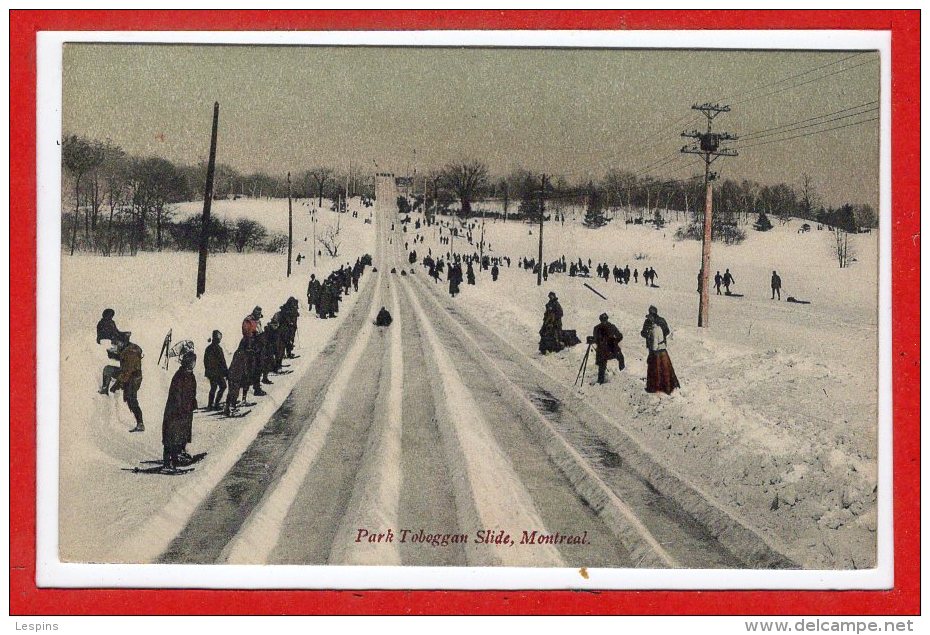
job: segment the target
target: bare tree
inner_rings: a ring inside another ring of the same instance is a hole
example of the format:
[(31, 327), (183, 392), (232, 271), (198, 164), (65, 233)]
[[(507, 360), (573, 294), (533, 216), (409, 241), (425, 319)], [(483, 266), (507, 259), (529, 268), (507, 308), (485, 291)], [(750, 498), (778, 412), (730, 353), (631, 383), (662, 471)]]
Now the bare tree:
[(849, 242), (849, 232), (844, 229), (838, 227), (834, 229), (835, 238), (834, 247), (834, 254), (836, 257), (840, 268), (844, 268), (848, 267), (851, 260), (855, 254), (853, 249)]
[(341, 243), (340, 237), (341, 229), (338, 224), (330, 224), (322, 229), (322, 234), (317, 239), (331, 257), (336, 257)]
[(814, 218), (814, 211), (818, 204), (818, 197), (814, 186), (812, 177), (808, 173), (804, 173), (801, 178), (800, 197), (799, 201), (801, 214), (807, 219), (810, 220)]
[(70, 248), (70, 255), (74, 254), (76, 240), (78, 219), (80, 210), (81, 180), (87, 173), (96, 169), (103, 161), (104, 157), (102, 147), (98, 142), (92, 142), (83, 137), (79, 137), (74, 134), (66, 137), (62, 140), (62, 159), (64, 168), (71, 173), (75, 181), (75, 206), (72, 227), (72, 234)]
[(318, 207), (322, 207), (323, 189), (327, 181), (329, 180), (333, 173), (333, 169), (324, 167), (317, 167), (307, 173), (313, 178), (317, 185), (318, 191)]
[(106, 197), (109, 209), (109, 215), (106, 230), (106, 236), (103, 252), (107, 257), (111, 254), (114, 225), (114, 217), (118, 209), (121, 209), (125, 202), (126, 186), (126, 156), (122, 149), (117, 146), (107, 143), (102, 169), (104, 184), (106, 188)]
[(476, 160), (448, 163), (442, 171), (442, 179), (445, 186), (454, 192), (461, 202), (461, 217), (467, 217), (471, 216), (471, 203), (476, 195), (488, 182), (488, 167), (483, 163)]

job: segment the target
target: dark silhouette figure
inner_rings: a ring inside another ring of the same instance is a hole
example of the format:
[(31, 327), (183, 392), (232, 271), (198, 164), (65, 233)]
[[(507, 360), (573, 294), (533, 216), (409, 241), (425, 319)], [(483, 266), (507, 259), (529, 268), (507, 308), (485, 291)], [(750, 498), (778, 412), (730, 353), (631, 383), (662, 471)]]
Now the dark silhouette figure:
[(620, 343), (623, 339), (623, 335), (616, 326), (609, 322), (609, 316), (603, 312), (599, 317), (600, 323), (594, 327), (592, 339), (596, 347), (596, 363), (598, 367), (598, 383), (603, 385), (606, 381), (606, 371), (608, 360), (617, 359), (619, 370), (624, 370), (625, 366), (624, 357), (620, 348)]
[(542, 326), (539, 332), (540, 337), (539, 348), (540, 353), (555, 352), (562, 350), (564, 346), (561, 340), (563, 310), (554, 292), (549, 292), (548, 297), (549, 299), (545, 307)]

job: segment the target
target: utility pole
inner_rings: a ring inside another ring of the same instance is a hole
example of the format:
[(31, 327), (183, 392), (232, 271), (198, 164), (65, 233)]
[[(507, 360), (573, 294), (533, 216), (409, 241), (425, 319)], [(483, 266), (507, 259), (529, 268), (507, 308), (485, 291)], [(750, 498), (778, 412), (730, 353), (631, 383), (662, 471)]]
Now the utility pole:
[(316, 211), (311, 212), (312, 216), (313, 234), (313, 243), (312, 247), (313, 255), (313, 265), (315, 270), (317, 263), (317, 222)]
[(287, 176), (288, 206), (288, 248), (287, 271), (287, 277), (291, 276), (292, 266), (292, 235), (293, 231), (292, 222), (292, 209), (291, 186), (291, 175), (288, 171)]
[(698, 140), (698, 144), (694, 146), (683, 146), (680, 152), (700, 155), (705, 163), (705, 184), (706, 192), (702, 242), (702, 259), (699, 277), (699, 289), (700, 297), (699, 304), (698, 327), (709, 327), (709, 280), (712, 232), (713, 190), (713, 181), (717, 175), (710, 171), (710, 165), (720, 156), (737, 156), (737, 151), (719, 146), (722, 141), (736, 140), (737, 136), (712, 131), (712, 122), (719, 114), (730, 111), (730, 106), (706, 103), (700, 105), (696, 104), (692, 106), (693, 110), (701, 111), (707, 119), (706, 133), (695, 130), (681, 132), (682, 136)]
[(480, 262), (483, 262), (483, 255), (485, 236), (485, 210), (482, 206), (482, 214), (481, 237), (479, 246), (480, 256)]
[(544, 173), (541, 177), (541, 184), (539, 208), (539, 231), (538, 254), (537, 286), (541, 286), (543, 278), (542, 272), (543, 264), (543, 233), (545, 209), (545, 193), (547, 177)]
[(201, 297), (206, 291), (206, 272), (209, 243), (210, 216), (213, 193), (218, 125), (219, 103), (215, 101), (214, 108), (210, 150), (207, 170), (202, 218), (202, 223), (200, 239), (197, 281), (197, 298)]

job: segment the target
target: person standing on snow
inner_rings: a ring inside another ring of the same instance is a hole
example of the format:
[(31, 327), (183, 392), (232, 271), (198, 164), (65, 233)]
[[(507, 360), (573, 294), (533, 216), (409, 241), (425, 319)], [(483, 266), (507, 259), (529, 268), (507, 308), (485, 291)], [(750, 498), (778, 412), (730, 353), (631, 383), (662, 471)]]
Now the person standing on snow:
[(542, 326), (539, 332), (540, 337), (539, 350), (542, 355), (548, 352), (558, 352), (564, 348), (561, 338), (562, 332), (562, 324), (563, 310), (554, 292), (548, 292), (549, 299), (545, 307)]
[(777, 292), (779, 302), (780, 300), (780, 291), (782, 282), (780, 276), (773, 270), (771, 279), (772, 299), (776, 299), (775, 298)]
[(263, 315), (261, 306), (256, 306), (251, 313), (244, 318), (242, 324), (242, 335), (248, 357), (248, 371), (249, 381), (253, 388), (253, 393), (257, 396), (262, 396), (266, 394), (260, 384), (261, 377), (262, 347), (258, 336), (262, 331), (261, 319)]
[(322, 285), (318, 279), (317, 281), (315, 274), (311, 274), (309, 284), (308, 282), (307, 299), (309, 307), (309, 311), (313, 311), (315, 306), (317, 306), (320, 301)]
[(723, 278), (718, 270), (714, 278), (714, 284), (716, 291), (716, 295), (721, 295), (721, 287), (723, 280)]
[(612, 359), (617, 359), (620, 372), (625, 369), (625, 361), (620, 346), (623, 336), (617, 327), (609, 322), (609, 316), (603, 312), (599, 317), (599, 324), (594, 327), (591, 340), (596, 346), (596, 362), (598, 369), (598, 383), (603, 385), (606, 381), (606, 369), (608, 361)]
[(181, 462), (190, 462), (191, 458), (186, 451), (186, 445), (191, 442), (193, 413), (197, 407), (196, 396), (196, 380), (192, 371), (196, 362), (196, 354), (191, 351), (183, 355), (180, 365), (172, 379), (165, 406), (162, 428), (163, 458), (163, 467), (167, 470), (175, 470)]
[(648, 352), (647, 363), (646, 391), (652, 393), (660, 391), (670, 394), (680, 385), (667, 352), (667, 338), (670, 333), (670, 329), (665, 319), (659, 316), (656, 307), (650, 306), (640, 334), (645, 340)]
[(209, 344), (205, 350), (203, 359), (206, 378), (210, 381), (210, 387), (207, 410), (219, 410), (227, 385), (228, 369), (224, 352), (220, 344), (223, 334), (218, 330), (214, 330)]
[(725, 290), (725, 295), (731, 295), (730, 286), (735, 283), (735, 279), (727, 268), (722, 279)]
[(242, 398), (243, 402), (247, 401), (248, 390), (251, 384), (248, 374), (248, 353), (246, 349), (244, 340), (242, 340), (238, 348), (234, 353), (228, 368), (228, 391), (224, 411), (225, 416), (231, 416), (233, 411), (237, 406), (240, 389), (242, 392)]

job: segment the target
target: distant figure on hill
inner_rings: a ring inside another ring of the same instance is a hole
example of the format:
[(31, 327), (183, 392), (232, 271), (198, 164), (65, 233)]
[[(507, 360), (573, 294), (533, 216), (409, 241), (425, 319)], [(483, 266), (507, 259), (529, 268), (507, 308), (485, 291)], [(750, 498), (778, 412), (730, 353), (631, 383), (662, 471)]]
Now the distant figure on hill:
[(775, 299), (776, 293), (778, 296), (778, 300), (781, 300), (780, 294), (780, 290), (782, 285), (781, 279), (777, 272), (773, 270), (771, 279), (772, 299)]
[(497, 281), (499, 274), (499, 269), (497, 264), (495, 263), (491, 268), (492, 281)]
[(730, 272), (727, 268), (723, 276), (723, 285), (725, 289), (725, 295), (731, 295), (730, 286), (735, 283), (735, 279)]

